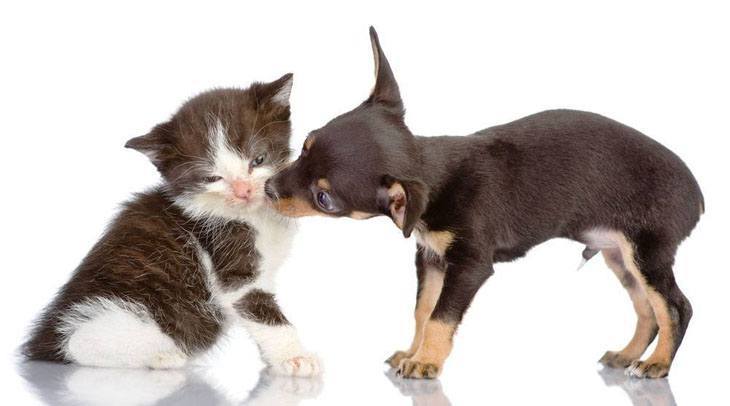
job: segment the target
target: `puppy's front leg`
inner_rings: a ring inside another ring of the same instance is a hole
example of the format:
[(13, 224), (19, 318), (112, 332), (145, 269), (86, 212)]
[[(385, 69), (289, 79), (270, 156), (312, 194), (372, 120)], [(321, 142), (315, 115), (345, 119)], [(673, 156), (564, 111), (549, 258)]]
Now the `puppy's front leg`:
[(417, 299), (416, 307), (414, 312), (415, 324), (415, 332), (411, 345), (407, 351), (397, 351), (386, 361), (392, 368), (397, 368), (403, 359), (409, 358), (414, 355), (420, 346), (423, 340), (423, 336), (426, 323), (430, 317), (440, 295), (443, 284), (445, 268), (444, 262), (433, 254), (426, 251), (426, 248), (419, 246), (416, 256), (417, 278), (418, 278)]
[(423, 334), (423, 341), (413, 356), (400, 362), (398, 373), (405, 378), (435, 378), (440, 374), (445, 360), (451, 351), (453, 335), (464, 314), (476, 293), (483, 283), (493, 272), (491, 260), (484, 260), (466, 259), (462, 257), (456, 262), (450, 262), (446, 270), (441, 293), (434, 309), (429, 319), (425, 324)]
[(295, 328), (289, 322), (281, 311), (272, 293), (259, 289), (253, 289), (247, 293), (235, 303), (235, 308), (242, 319), (242, 323), (259, 347), (263, 359), (277, 374), (305, 377), (320, 375), (321, 370), (319, 361), (316, 356), (305, 351), (300, 342)]

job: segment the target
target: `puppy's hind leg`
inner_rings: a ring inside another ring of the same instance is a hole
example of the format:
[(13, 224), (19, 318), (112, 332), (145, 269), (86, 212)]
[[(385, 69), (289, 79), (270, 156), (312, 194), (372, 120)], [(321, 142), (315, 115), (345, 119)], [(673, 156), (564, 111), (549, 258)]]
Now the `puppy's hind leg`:
[(397, 368), (400, 364), (402, 360), (412, 357), (416, 352), (423, 341), (423, 337), (426, 323), (430, 317), (439, 297), (442, 289), (444, 276), (444, 268), (440, 260), (431, 257), (424, 248), (419, 247), (416, 257), (417, 274), (418, 282), (416, 307), (414, 312), (415, 322), (415, 333), (411, 344), (408, 350), (404, 351), (397, 351), (389, 358), (385, 361), (393, 368)]
[(635, 361), (627, 368), (627, 373), (637, 377), (660, 378), (667, 375), (671, 366), (673, 359), (682, 341), (692, 315), (692, 306), (676, 284), (672, 268), (676, 251), (676, 244), (666, 242), (659, 236), (649, 233), (641, 233), (634, 238), (635, 250), (633, 258), (628, 258), (624, 251), (624, 261), (628, 263), (632, 259), (645, 285), (645, 290), (655, 315), (659, 329), (657, 346), (654, 352), (644, 361)]
[(631, 273), (625, 265), (619, 248), (609, 248), (602, 251), (606, 264), (612, 270), (628, 293), (632, 301), (637, 317), (635, 332), (629, 343), (621, 351), (607, 351), (599, 361), (606, 366), (617, 368), (626, 368), (633, 362), (639, 359), (656, 336), (658, 328), (652, 307), (642, 284)]

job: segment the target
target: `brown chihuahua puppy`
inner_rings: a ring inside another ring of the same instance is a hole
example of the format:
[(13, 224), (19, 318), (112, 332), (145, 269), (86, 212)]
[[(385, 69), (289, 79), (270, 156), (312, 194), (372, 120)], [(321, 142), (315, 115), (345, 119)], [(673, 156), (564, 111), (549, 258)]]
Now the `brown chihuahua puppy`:
[[(626, 368), (633, 376), (656, 378), (666, 376), (693, 313), (689, 302), (675, 283), (672, 268), (678, 244), (691, 233), (705, 207), (697, 181), (679, 157), (655, 141), (629, 127), (596, 114), (565, 110), (547, 111), (461, 137), (415, 137), (404, 123), (404, 110), (397, 84), (374, 30), (370, 31), (376, 69), (376, 84), (369, 98), (357, 108), (340, 116), (309, 135), (298, 159), (266, 183), (267, 194), (282, 213), (290, 216), (323, 215), (365, 218), (383, 214), (389, 216), (408, 238), (413, 231), (418, 243), (416, 258), (418, 281), (415, 336), (409, 350), (395, 353), (387, 362), (406, 378), (436, 378), (452, 348), (452, 336), (477, 291), (493, 271), (493, 264), (521, 257), (532, 247), (551, 238), (568, 238), (585, 244), (584, 260), (599, 252), (629, 293), (638, 317), (635, 334), (625, 349), (607, 352), (599, 361), (607, 366)], [(658, 344), (653, 354), (643, 361), (639, 359), (658, 333)]]

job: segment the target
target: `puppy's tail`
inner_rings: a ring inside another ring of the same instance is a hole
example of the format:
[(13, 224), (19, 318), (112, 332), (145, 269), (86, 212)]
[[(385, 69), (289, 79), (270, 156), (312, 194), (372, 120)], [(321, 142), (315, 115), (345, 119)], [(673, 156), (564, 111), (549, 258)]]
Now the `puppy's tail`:
[(589, 248), (591, 247), (587, 247), (583, 250), (582, 254), (582, 258), (577, 270), (579, 270), (593, 257), (597, 254), (600, 250)]

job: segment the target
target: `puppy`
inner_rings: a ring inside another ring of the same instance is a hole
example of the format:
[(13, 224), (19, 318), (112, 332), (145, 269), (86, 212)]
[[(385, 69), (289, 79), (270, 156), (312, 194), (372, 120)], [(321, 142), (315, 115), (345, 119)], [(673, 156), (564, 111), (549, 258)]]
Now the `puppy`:
[[(689, 235), (705, 208), (699, 185), (685, 164), (674, 153), (636, 130), (596, 114), (566, 110), (547, 111), (461, 137), (415, 137), (404, 123), (404, 109), (397, 83), (372, 27), (370, 33), (375, 60), (376, 84), (368, 100), (308, 135), (299, 158), (267, 182), (266, 191), (280, 212), (289, 216), (326, 215), (359, 218), (388, 215), (407, 237), (416, 234), (418, 287), (415, 336), (409, 350), (396, 352), (387, 362), (407, 378), (436, 378), (452, 348), (452, 336), (477, 291), (493, 272), (493, 264), (519, 258), (534, 246), (552, 238), (568, 238), (587, 245), (582, 257), (587, 260), (599, 251), (628, 292), (638, 316), (635, 335), (623, 350), (606, 352), (599, 362), (608, 366), (625, 368), (633, 376), (655, 378), (666, 376), (692, 316), (692, 307), (675, 282), (672, 268), (678, 244)], [(639, 358), (658, 334), (657, 348), (645, 361)]]

